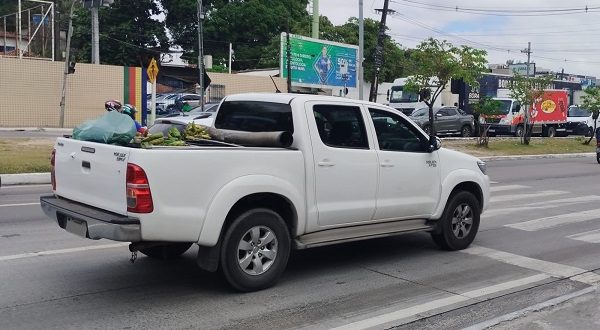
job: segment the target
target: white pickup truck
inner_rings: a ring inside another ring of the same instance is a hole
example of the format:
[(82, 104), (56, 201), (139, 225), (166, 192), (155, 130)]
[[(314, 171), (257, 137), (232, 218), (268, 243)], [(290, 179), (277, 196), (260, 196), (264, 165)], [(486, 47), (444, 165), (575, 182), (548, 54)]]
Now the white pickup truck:
[(242, 291), (258, 290), (273, 285), (285, 269), (291, 249), (300, 249), (427, 230), (442, 249), (453, 250), (465, 249), (473, 242), (479, 226), (480, 215), (488, 205), (490, 192), (485, 163), (471, 156), (442, 148), (439, 138), (431, 145), (428, 136), (399, 111), (380, 104), (333, 97), (291, 94), (240, 94), (226, 97), (220, 105), (213, 126), (218, 129), (258, 132), (288, 131), (294, 134), (290, 148), (245, 147), (226, 145), (141, 149), (58, 138), (52, 156), (53, 195), (41, 197), (42, 210), (65, 230), (86, 238), (131, 242), (130, 249), (154, 258), (171, 258), (184, 254), (193, 243), (199, 245), (198, 266), (209, 271), (220, 270), (233, 287)]

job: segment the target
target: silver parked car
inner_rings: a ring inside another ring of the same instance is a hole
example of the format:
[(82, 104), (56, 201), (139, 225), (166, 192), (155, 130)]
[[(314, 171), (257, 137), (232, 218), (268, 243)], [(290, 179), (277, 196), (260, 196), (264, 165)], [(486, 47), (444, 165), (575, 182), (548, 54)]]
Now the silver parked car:
[[(455, 107), (442, 107), (433, 109), (435, 130), (437, 134), (459, 134), (463, 137), (471, 137), (474, 131), (474, 117)], [(429, 108), (422, 108), (414, 111), (409, 117), (422, 128), (428, 135), (430, 131), (429, 114)]]

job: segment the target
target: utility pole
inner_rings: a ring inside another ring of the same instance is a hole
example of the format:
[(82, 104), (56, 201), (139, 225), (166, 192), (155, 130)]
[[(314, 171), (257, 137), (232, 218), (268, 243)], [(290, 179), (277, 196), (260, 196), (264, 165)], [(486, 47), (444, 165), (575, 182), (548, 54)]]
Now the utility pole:
[(319, 0), (313, 0), (312, 21), (312, 38), (319, 39)]
[(389, 0), (385, 0), (383, 9), (376, 11), (381, 11), (382, 15), (379, 28), (377, 43), (375, 54), (374, 63), (374, 69), (371, 86), (370, 92), (369, 101), (376, 102), (377, 96), (379, 74), (383, 63), (383, 44), (385, 36), (386, 20), (388, 12), (393, 13), (396, 11), (389, 9)]
[(199, 84), (201, 91), (201, 109), (203, 112), (205, 103), (204, 99), (205, 95), (204, 88), (204, 77), (203, 44), (203, 25), (204, 15), (202, 5), (202, 0), (197, 0), (197, 8), (198, 30), (198, 38), (199, 46), (198, 44), (199, 53), (198, 57), (199, 79)]
[(22, 51), (21, 47), (22, 37), (22, 20), (21, 11), (22, 9), (21, 0), (18, 0), (18, 11), (16, 19), (17, 27), (17, 33), (16, 48), (19, 59), (23, 58), (22, 57)]
[(359, 99), (363, 101), (364, 95), (364, 70), (363, 66), (364, 50), (364, 23), (363, 4), (363, 0), (359, 0), (359, 49), (357, 62), (358, 78)]
[(232, 64), (232, 54), (233, 52), (232, 47), (232, 43), (229, 43), (229, 54), (228, 69), (229, 74), (233, 73), (232, 72), (231, 66)]
[[(529, 144), (530, 129), (529, 125), (530, 119), (529, 107), (532, 105), (527, 105), (526, 104), (524, 114), (525, 112), (525, 119), (524, 126), (523, 135), (521, 138), (523, 143), (528, 144)], [(527, 73), (526, 77), (529, 78), (530, 76), (530, 57), (532, 52), (531, 51), (531, 42), (528, 42), (528, 46), (526, 49), (522, 50), (521, 49), (521, 53), (526, 53), (527, 55)]]
[(99, 8), (95, 6), (91, 8), (92, 28), (92, 64), (100, 64), (99, 49)]
[(69, 16), (69, 21), (67, 35), (67, 40), (65, 56), (65, 67), (63, 79), (61, 98), (60, 105), (60, 112), (59, 127), (64, 129), (65, 111), (66, 87), (67, 83), (67, 77), (69, 73), (70, 49), (70, 44), (73, 31), (72, 21), (73, 17), (74, 6), (76, 1), (73, 1), (71, 5)]

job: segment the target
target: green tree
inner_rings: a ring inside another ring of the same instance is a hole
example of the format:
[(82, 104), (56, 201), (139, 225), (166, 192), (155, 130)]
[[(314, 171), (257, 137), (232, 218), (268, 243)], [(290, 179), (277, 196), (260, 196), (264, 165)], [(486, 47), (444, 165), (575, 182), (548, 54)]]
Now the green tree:
[(599, 116), (600, 106), (600, 87), (595, 86), (585, 89), (585, 94), (582, 98), (582, 107), (586, 109), (592, 113), (592, 117), (594, 120), (594, 125), (592, 134), (590, 135), (590, 139), (584, 142), (585, 145), (590, 144), (595, 134), (597, 128), (596, 125), (596, 120)]
[[(158, 57), (163, 52), (167, 52), (169, 48), (169, 41), (166, 35), (164, 24), (151, 17), (162, 13), (155, 0), (115, 0), (111, 7), (101, 7), (99, 11), (100, 48), (100, 59), (102, 64), (133, 66), (146, 66), (151, 57)], [(74, 53), (74, 59), (79, 62), (91, 62), (91, 16), (90, 11), (77, 5), (73, 24), (74, 30), (71, 47)]]
[(521, 75), (515, 74), (509, 87), (510, 91), (510, 97), (518, 101), (524, 110), (523, 134), (521, 134), (521, 144), (529, 145), (531, 138), (533, 125), (530, 121), (531, 115), (531, 110), (535, 107), (536, 103), (540, 101), (545, 89), (549, 86), (553, 78), (553, 77), (549, 75), (540, 77), (526, 77)]
[(487, 121), (487, 117), (493, 116), (501, 114), (500, 108), (501, 110), (502, 103), (489, 97), (483, 97), (477, 103), (471, 104), (474, 111), (479, 114), (480, 125), (479, 136), (477, 142), (478, 146), (488, 147), (489, 143), (489, 137), (488, 133), (490, 125)]
[[(299, 33), (307, 30), (299, 23), (307, 22), (308, 13), (305, 9), (309, 0), (255, 0), (249, 1), (235, 0), (229, 1), (221, 0), (204, 1), (205, 9), (204, 33), (205, 45), (212, 47), (206, 49), (205, 53), (217, 58), (228, 58), (228, 44), (233, 43), (235, 59), (232, 65), (235, 70), (240, 70), (278, 66), (279, 60), (279, 45), (278, 41), (281, 33), (286, 31), (289, 23), (291, 33)], [(161, 0), (166, 13), (166, 24), (173, 37), (174, 43), (182, 47), (184, 51), (184, 55), (192, 64), (197, 62), (197, 48), (198, 44), (196, 6), (196, 0)]]
[(461, 79), (467, 84), (471, 86), (478, 86), (478, 79), (486, 68), (486, 51), (476, 49), (466, 46), (455, 46), (448, 42), (429, 38), (418, 45), (416, 49), (412, 51), (411, 58), (414, 64), (413, 71), (413, 75), (409, 77), (406, 85), (406, 89), (419, 93), (419, 97), (429, 108), (429, 116), (430, 138), (432, 143), (435, 136), (435, 128), (433, 124), (433, 106), (436, 100), (452, 79)]

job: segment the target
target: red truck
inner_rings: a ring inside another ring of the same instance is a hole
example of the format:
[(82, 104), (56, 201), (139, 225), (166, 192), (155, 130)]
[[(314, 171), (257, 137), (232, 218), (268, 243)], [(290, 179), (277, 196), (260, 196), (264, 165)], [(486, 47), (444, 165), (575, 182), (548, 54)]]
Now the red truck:
[[(533, 134), (540, 134), (544, 136), (553, 137), (559, 135), (569, 135), (565, 125), (567, 122), (568, 98), (568, 91), (564, 90), (545, 90), (540, 100), (536, 101), (533, 107), (530, 108), (530, 121), (533, 125)], [(524, 110), (516, 100), (507, 98), (495, 98), (499, 101), (503, 103), (498, 123), (492, 124), (490, 128), (489, 133), (493, 135), (498, 135), (505, 134), (519, 136), (523, 135), (524, 118), (525, 114)]]

